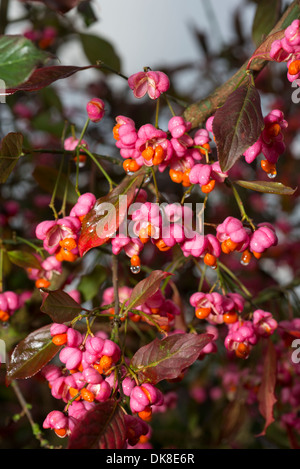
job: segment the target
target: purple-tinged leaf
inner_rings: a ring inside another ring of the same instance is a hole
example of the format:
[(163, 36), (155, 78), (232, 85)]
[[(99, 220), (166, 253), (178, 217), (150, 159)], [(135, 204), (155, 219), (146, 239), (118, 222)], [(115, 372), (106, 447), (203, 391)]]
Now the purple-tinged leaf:
[(136, 352), (131, 361), (130, 366), (137, 375), (140, 382), (150, 381), (153, 385), (165, 379), (174, 379), (178, 377), (182, 371), (192, 365), (198, 358), (202, 349), (213, 340), (213, 335), (209, 334), (205, 334), (177, 333), (169, 336), (161, 340), (157, 338), (148, 344), (142, 347)]
[(29, 252), (20, 250), (13, 250), (11, 251), (7, 251), (7, 255), (10, 261), (14, 264), (18, 266), (26, 269), (29, 268), (37, 269), (41, 269), (41, 266), (39, 261), (35, 255)]
[(42, 165), (38, 165), (33, 169), (32, 175), (35, 180), (40, 187), (42, 189), (51, 194), (53, 193), (54, 187), (56, 187), (56, 198), (63, 200), (65, 196), (66, 188), (67, 185), (67, 194), (66, 201), (74, 206), (78, 199), (78, 195), (75, 189), (75, 187), (67, 177), (64, 173), (59, 175), (58, 169), (47, 166)]
[(136, 189), (142, 184), (144, 177), (144, 170), (142, 169), (133, 175), (125, 177), (121, 183), (107, 195), (98, 199), (93, 209), (87, 214), (83, 220), (81, 233), (78, 244), (79, 253), (81, 257), (91, 249), (102, 245), (108, 241), (116, 232), (125, 219), (127, 213), (127, 209), (134, 199)]
[(222, 171), (226, 172), (232, 167), (248, 148), (254, 144), (258, 139), (264, 126), (264, 122), (262, 114), (259, 93), (248, 79), (247, 82), (237, 88), (234, 92), (230, 94), (223, 106), (216, 111), (213, 122), (213, 130), (216, 142), (219, 161)]
[(52, 291), (44, 289), (41, 289), (43, 299), (41, 307), (41, 311), (49, 315), (53, 321), (59, 323), (63, 323), (71, 321), (78, 316), (79, 316), (82, 311), (81, 305), (74, 300), (70, 295), (62, 290), (54, 290)]
[(7, 365), (6, 384), (9, 385), (13, 379), (23, 379), (32, 377), (42, 369), (59, 351), (60, 347), (54, 345), (51, 339), (50, 329), (51, 325), (47, 325), (31, 333), (17, 345), (14, 349)]
[[(82, 0), (30, 0), (35, 2), (42, 3), (52, 10), (56, 11), (60, 13), (66, 13), (72, 9), (79, 4)], [(21, 0), (22, 2), (26, 2), (28, 0)]]
[(269, 181), (251, 181), (237, 180), (233, 182), (238, 185), (247, 189), (264, 193), (269, 193), (281, 195), (292, 195), (296, 192), (297, 188), (293, 189), (287, 186), (286, 186), (279, 182)]
[(274, 61), (274, 59), (270, 57), (270, 52), (272, 44), (275, 40), (281, 40), (284, 36), (284, 34), (285, 30), (280, 30), (268, 36), (267, 37), (262, 43), (254, 52), (250, 58), (247, 65), (247, 69), (251, 69), (251, 67), (250, 66), (253, 60), (258, 59), (269, 61)]
[(92, 68), (98, 68), (100, 67), (91, 65), (89, 66), (80, 67), (76, 66), (53, 66), (38, 68), (34, 71), (26, 81), (20, 82), (15, 86), (9, 86), (4, 90), (6, 95), (12, 95), (18, 91), (29, 92), (37, 91), (46, 87), (58, 80), (67, 78), (80, 71), (83, 71)]
[(277, 401), (275, 394), (275, 390), (277, 375), (277, 360), (276, 351), (273, 344), (271, 340), (268, 340), (268, 344), (267, 349), (264, 360), (262, 379), (260, 387), (257, 395), (259, 406), (259, 410), (261, 414), (265, 419), (265, 424), (262, 432), (257, 436), (261, 436), (265, 435), (267, 428), (275, 421), (273, 413), (274, 411), (274, 406)]
[(17, 163), (19, 159), (22, 154), (23, 138), (22, 134), (18, 132), (17, 133), (11, 132), (6, 135), (1, 141), (0, 154), (0, 183), (4, 183), (7, 179)]
[(224, 409), (222, 413), (222, 418), (220, 424), (220, 441), (224, 442), (225, 441), (230, 442), (234, 441), (236, 437), (239, 433), (243, 424), (244, 424), (247, 417), (247, 406), (244, 399), (237, 394), (234, 399), (235, 400), (230, 401)]
[(173, 274), (159, 270), (158, 270), (154, 270), (156, 271), (152, 271), (148, 277), (142, 280), (134, 287), (132, 291), (126, 307), (126, 312), (133, 308), (135, 308), (145, 303), (158, 289), (162, 280)]
[(123, 449), (127, 438), (127, 430), (124, 413), (116, 400), (111, 399), (98, 404), (89, 411), (88, 411), (84, 417), (75, 427), (71, 434), (68, 445), (68, 449), (104, 449), (108, 450), (115, 449)]

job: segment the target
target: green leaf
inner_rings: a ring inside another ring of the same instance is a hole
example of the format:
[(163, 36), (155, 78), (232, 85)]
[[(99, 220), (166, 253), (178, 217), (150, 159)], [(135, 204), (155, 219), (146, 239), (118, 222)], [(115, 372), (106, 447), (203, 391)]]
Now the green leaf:
[(31, 333), (16, 346), (7, 365), (6, 384), (10, 384), (12, 380), (29, 378), (33, 376), (38, 372), (57, 354), (60, 349), (61, 348), (53, 344), (50, 332), (51, 325), (47, 325)]
[[(32, 174), (35, 180), (39, 185), (42, 189), (51, 194), (52, 194), (59, 174), (57, 170), (48, 166), (36, 166)], [(67, 185), (67, 202), (73, 205), (77, 202), (78, 198), (74, 185), (67, 178), (64, 174), (61, 174), (57, 188), (56, 195), (57, 199), (63, 200), (63, 199)]]
[(0, 157), (0, 183), (4, 183), (7, 179), (14, 168), (19, 159), (22, 154), (23, 138), (23, 134), (16, 132), (18, 133), (11, 132), (4, 137), (1, 142)]
[(265, 193), (269, 193), (281, 195), (292, 195), (296, 192), (297, 188), (293, 189), (287, 186), (286, 186), (279, 182), (269, 181), (251, 181), (237, 180), (233, 182), (242, 187), (255, 191)]
[(0, 35), (0, 74), (1, 80), (3, 80), (5, 84), (5, 88), (9, 88), (14, 87), (28, 79), (33, 71), (39, 64), (44, 63), (48, 60), (49, 54), (44, 51), (39, 50), (33, 43), (33, 42), (23, 36), (15, 35)]
[[(121, 68), (121, 62), (119, 57), (115, 51), (114, 47), (110, 43), (104, 39), (98, 36), (87, 34), (80, 33), (79, 35), (84, 52), (89, 61), (92, 65), (96, 65), (99, 61), (119, 72)], [(105, 68), (101, 70), (105, 73)]]
[(252, 38), (254, 42), (257, 46), (261, 43), (270, 32), (278, 20), (280, 15), (281, 5), (281, 0), (260, 0), (258, 3), (253, 23), (252, 30)]
[(14, 250), (12, 251), (7, 251), (7, 254), (10, 261), (16, 265), (23, 268), (30, 268), (39, 269), (41, 268), (40, 263), (34, 254), (25, 251), (19, 250)]
[(100, 265), (96, 265), (92, 272), (82, 277), (76, 289), (80, 292), (86, 302), (87, 301), (92, 300), (99, 293), (99, 289), (102, 284), (107, 278), (107, 273), (104, 267)]
[(62, 323), (71, 321), (75, 318), (81, 314), (82, 308), (80, 304), (75, 301), (72, 297), (62, 290), (56, 290), (50, 291), (45, 289), (41, 289), (43, 299), (41, 307), (41, 311), (49, 315), (53, 321), (53, 322)]
[(90, 4), (92, 3), (88, 0), (87, 1), (83, 1), (79, 4), (77, 9), (79, 14), (81, 15), (84, 21), (86, 26), (88, 27), (96, 22), (98, 19), (94, 11), (93, 5)]
[(252, 85), (250, 76), (246, 83), (238, 87), (234, 92), (230, 94), (223, 106), (216, 111), (213, 122), (213, 130), (216, 142), (219, 161), (222, 171), (226, 172), (232, 167), (248, 148), (254, 144), (258, 139), (264, 126), (264, 122), (261, 109), (260, 96), (256, 88)]

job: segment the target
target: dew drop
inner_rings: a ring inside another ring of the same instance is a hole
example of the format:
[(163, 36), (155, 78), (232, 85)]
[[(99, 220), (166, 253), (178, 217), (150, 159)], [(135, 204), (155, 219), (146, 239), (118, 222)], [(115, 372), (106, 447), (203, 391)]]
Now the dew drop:
[(243, 258), (240, 262), (242, 265), (247, 266), (249, 263), (249, 261), (244, 261)]
[(277, 174), (277, 172), (270, 172), (272, 173), (268, 173), (267, 176), (271, 179), (272, 179), (276, 178)]
[(137, 274), (140, 273), (141, 268), (139, 267), (141, 266), (130, 266), (130, 269), (133, 274)]

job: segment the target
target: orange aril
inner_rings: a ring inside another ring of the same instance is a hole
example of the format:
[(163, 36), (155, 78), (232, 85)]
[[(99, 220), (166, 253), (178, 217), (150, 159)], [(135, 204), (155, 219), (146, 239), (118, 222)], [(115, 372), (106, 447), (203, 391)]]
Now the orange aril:
[(216, 180), (212, 179), (208, 182), (208, 184), (201, 186), (201, 189), (203, 193), (208, 193), (212, 192), (213, 188), (214, 190), (215, 185), (215, 181)]
[(4, 322), (8, 321), (9, 317), (10, 317), (9, 313), (2, 310), (0, 310), (0, 320)]
[(155, 244), (158, 249), (163, 252), (168, 250), (172, 248), (171, 247), (166, 245), (164, 241), (162, 240), (164, 239), (159, 239)]
[(140, 257), (137, 255), (133, 255), (131, 258), (131, 266), (135, 267), (139, 267), (141, 264)]
[(76, 248), (77, 246), (77, 244), (74, 238), (66, 238), (62, 240), (61, 239), (60, 243), (59, 243), (61, 247), (68, 251), (70, 251)]
[(246, 249), (243, 253), (241, 259), (241, 263), (245, 265), (248, 265), (252, 257), (252, 255), (250, 251)]
[(61, 333), (63, 334), (56, 334), (56, 335), (52, 337), (52, 341), (55, 345), (60, 346), (66, 344), (67, 340), (67, 334), (65, 333)]
[(151, 420), (152, 416), (152, 411), (151, 407), (147, 406), (144, 410), (138, 413), (139, 416), (142, 420), (147, 421), (147, 422)]
[(144, 148), (146, 149), (142, 151), (142, 156), (145, 160), (149, 161), (153, 158), (155, 153), (154, 149), (150, 146), (146, 148)]
[(230, 312), (224, 313), (223, 318), (224, 323), (228, 324), (232, 324), (234, 323), (238, 320), (238, 316), (236, 312), (232, 311)]
[(199, 152), (205, 155), (206, 153), (211, 151), (210, 145), (208, 143), (203, 143), (205, 144), (201, 145), (202, 148), (198, 149), (201, 151)]
[(239, 343), (235, 351), (236, 356), (243, 359), (246, 359), (249, 354), (250, 349), (249, 346), (243, 343)]
[(158, 165), (162, 163), (165, 158), (165, 154), (162, 146), (160, 145), (158, 145), (155, 149), (155, 151), (153, 159), (153, 165)]
[(119, 140), (119, 129), (121, 125), (122, 124), (116, 124), (113, 128), (113, 136), (115, 140)]
[(211, 312), (211, 308), (209, 307), (199, 307), (201, 308), (197, 308), (195, 312), (195, 316), (199, 319), (206, 319), (209, 315)]
[(288, 73), (291, 75), (295, 75), (299, 73), (300, 69), (300, 60), (298, 59), (291, 62), (288, 68)]
[(47, 279), (39, 278), (41, 279), (37, 279), (35, 283), (36, 288), (47, 288), (49, 287), (51, 283)]
[(104, 374), (112, 367), (113, 361), (111, 357), (109, 356), (103, 355), (100, 360), (98, 365), (96, 369), (100, 374)]
[(254, 252), (255, 251), (252, 252), (254, 256), (256, 259), (260, 259), (262, 255), (262, 253)]
[(71, 398), (75, 398), (75, 396), (77, 396), (75, 400), (78, 401), (80, 400), (80, 397), (78, 389), (71, 387), (70, 386), (69, 390), (68, 390), (71, 397)]
[(276, 165), (268, 162), (267, 160), (261, 160), (261, 166), (262, 170), (268, 174), (272, 174), (275, 175), (277, 174)]
[(83, 388), (80, 393), (83, 400), (87, 401), (88, 402), (93, 402), (95, 399), (95, 395), (90, 391), (85, 388)]
[(62, 249), (62, 255), (63, 261), (72, 262), (73, 262), (77, 259), (77, 255), (76, 255), (70, 251), (68, 251), (64, 249)]
[(182, 183), (183, 179), (183, 173), (181, 171), (177, 171), (173, 169), (170, 169), (169, 174), (172, 181), (176, 183)]
[(57, 435), (57, 436), (62, 437), (64, 437), (65, 436), (67, 432), (66, 429), (54, 429), (54, 430)]
[(281, 128), (279, 124), (275, 122), (268, 126), (266, 130), (267, 130), (267, 132), (270, 136), (274, 137), (278, 136), (281, 130)]
[(140, 168), (139, 164), (135, 161), (137, 160), (131, 159), (129, 166), (129, 171), (131, 172), (135, 172), (139, 170)]
[(217, 261), (215, 256), (209, 253), (206, 253), (204, 257), (204, 263), (209, 266), (212, 267), (216, 265), (216, 261)]

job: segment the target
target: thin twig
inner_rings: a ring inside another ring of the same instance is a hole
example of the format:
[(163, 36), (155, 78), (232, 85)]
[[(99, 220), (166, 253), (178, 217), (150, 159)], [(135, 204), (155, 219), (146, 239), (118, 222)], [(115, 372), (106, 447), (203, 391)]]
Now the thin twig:
[(18, 383), (14, 380), (11, 384), (12, 387), (26, 416), (31, 426), (34, 435), (40, 443), (41, 447), (46, 448), (51, 448), (48, 441), (44, 438), (42, 433), (37, 423), (34, 422), (33, 418), (29, 409), (29, 406), (26, 401), (19, 387)]

